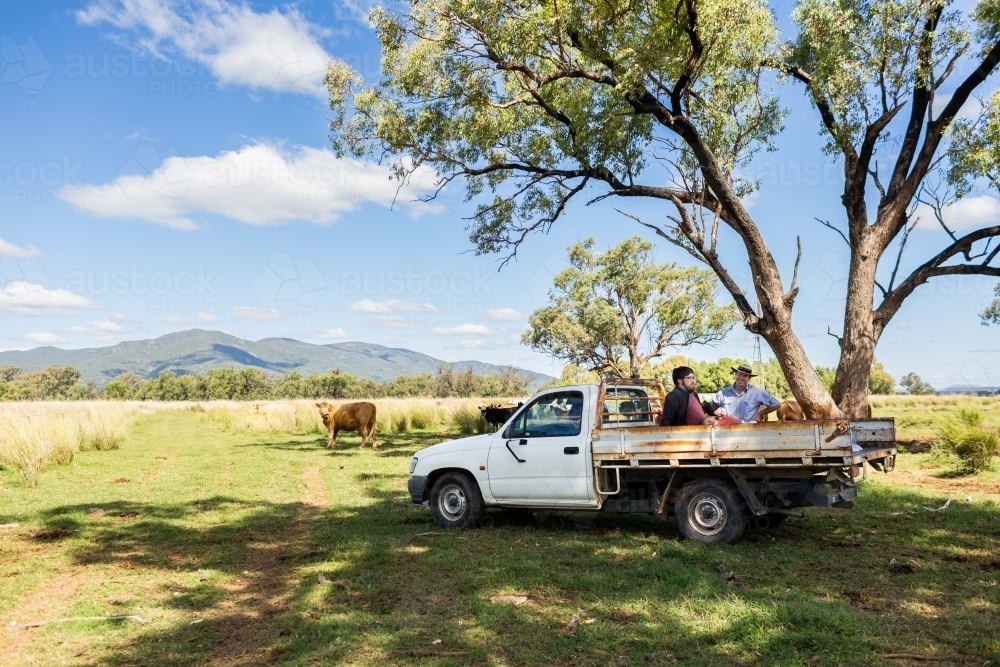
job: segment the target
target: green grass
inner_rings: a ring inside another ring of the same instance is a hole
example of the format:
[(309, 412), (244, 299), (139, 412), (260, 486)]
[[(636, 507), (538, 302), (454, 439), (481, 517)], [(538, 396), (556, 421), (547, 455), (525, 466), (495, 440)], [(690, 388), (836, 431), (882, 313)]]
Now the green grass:
[(952, 395), (948, 396), (910, 396), (904, 395), (876, 396), (872, 395), (869, 399), (874, 417), (894, 417), (898, 439), (903, 440), (917, 439), (936, 440), (941, 426), (961, 409), (974, 409), (982, 413), (986, 423), (1000, 428), (1000, 397), (979, 397)]
[[(428, 511), (413, 507), (406, 492), (407, 465), (414, 450), (443, 439), (436, 431), (381, 435), (383, 451), (359, 450), (357, 434), (342, 435), (335, 451), (324, 450), (325, 434), (243, 434), (226, 431), (194, 412), (169, 411), (143, 417), (118, 451), (80, 452), (71, 464), (44, 472), (36, 488), (25, 488), (10, 471), (0, 471), (0, 524), (20, 524), (0, 531), (0, 625), (76, 616), (139, 615), (145, 623), (70, 622), (28, 630), (0, 628), (12, 664), (163, 665), (241, 664), (436, 665), (805, 665), (868, 665), (908, 664), (878, 656), (891, 652), (965, 656), (971, 665), (1000, 660), (1000, 475), (950, 479), (946, 465), (931, 455), (899, 455), (900, 471), (886, 476), (871, 472), (854, 511), (810, 509), (775, 531), (752, 532), (733, 546), (702, 546), (680, 540), (673, 521), (609, 515), (531, 515), (495, 510), (495, 528), (445, 533), (432, 524)], [(527, 596), (525, 604), (492, 604), (489, 598), (505, 594)], [(562, 630), (574, 613), (582, 618), (576, 635), (565, 637)], [(348, 590), (317, 583), (317, 574), (349, 582)], [(946, 495), (955, 498), (947, 510), (936, 514), (923, 508), (941, 506)], [(729, 584), (716, 572), (719, 565), (739, 578)], [(95, 506), (106, 510), (103, 516), (87, 517)]]

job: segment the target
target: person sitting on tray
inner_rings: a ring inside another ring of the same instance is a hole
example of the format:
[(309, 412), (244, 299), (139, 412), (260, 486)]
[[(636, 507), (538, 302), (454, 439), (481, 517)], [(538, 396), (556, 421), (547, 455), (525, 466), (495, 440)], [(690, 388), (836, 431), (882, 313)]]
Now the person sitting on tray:
[(690, 367), (682, 366), (673, 369), (672, 376), (675, 387), (665, 398), (660, 426), (701, 425), (716, 425), (715, 417), (706, 415), (698, 395), (695, 391), (696, 379), (695, 373)]
[[(750, 366), (746, 364), (741, 364), (736, 368), (732, 369), (735, 374), (734, 383), (722, 389), (709, 399), (710, 404), (718, 406), (713, 413), (715, 417), (733, 419), (728, 423), (756, 423), (759, 415), (763, 416), (777, 409), (781, 401), (763, 389), (749, 384), (750, 378), (755, 377)], [(761, 408), (765, 408), (763, 412), (759, 412)]]

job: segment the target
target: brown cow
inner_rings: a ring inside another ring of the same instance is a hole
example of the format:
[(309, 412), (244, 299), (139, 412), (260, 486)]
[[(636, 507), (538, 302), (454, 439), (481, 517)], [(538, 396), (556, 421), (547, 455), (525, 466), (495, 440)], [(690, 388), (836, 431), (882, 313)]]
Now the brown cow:
[(319, 409), (323, 422), (327, 426), (330, 435), (327, 447), (333, 449), (336, 445), (336, 437), (339, 430), (358, 431), (362, 437), (361, 448), (365, 445), (367, 439), (371, 437), (373, 451), (379, 448), (376, 438), (376, 406), (369, 402), (361, 402), (349, 403), (338, 406), (325, 402), (319, 402), (315, 404)]

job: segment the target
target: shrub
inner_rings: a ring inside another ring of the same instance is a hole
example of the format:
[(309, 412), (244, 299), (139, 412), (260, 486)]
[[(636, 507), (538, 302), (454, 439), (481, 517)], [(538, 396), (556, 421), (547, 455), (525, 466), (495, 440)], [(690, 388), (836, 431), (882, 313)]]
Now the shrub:
[(26, 486), (35, 486), (41, 472), (50, 464), (69, 464), (80, 449), (106, 450), (116, 448), (124, 441), (137, 407), (101, 401), (97, 403), (68, 405), (64, 403), (49, 402), (6, 404), (0, 407), (0, 467), (10, 469), (21, 477)]
[(988, 469), (993, 457), (997, 452), (1000, 441), (1000, 430), (984, 426), (982, 414), (977, 410), (972, 408), (959, 409), (957, 416), (944, 421), (938, 430), (939, 437), (944, 447), (959, 457), (965, 471), (972, 474)]
[(453, 412), (452, 420), (457, 429), (463, 434), (467, 435), (486, 432), (488, 424), (479, 409), (472, 405), (463, 405)]

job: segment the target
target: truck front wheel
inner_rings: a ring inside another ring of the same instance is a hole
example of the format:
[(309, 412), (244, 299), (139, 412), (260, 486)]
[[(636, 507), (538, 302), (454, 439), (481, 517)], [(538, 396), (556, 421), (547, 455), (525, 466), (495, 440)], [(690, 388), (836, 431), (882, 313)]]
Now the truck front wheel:
[(439, 526), (447, 528), (467, 528), (476, 526), (483, 517), (484, 509), (483, 502), (477, 483), (466, 474), (458, 472), (450, 472), (444, 474), (435, 481), (429, 496), (429, 506), (435, 521)]
[(690, 482), (681, 489), (674, 506), (674, 513), (681, 534), (687, 539), (701, 543), (728, 543), (736, 541), (742, 536), (747, 524), (744, 501), (737, 490), (725, 482), (713, 479), (704, 479)]

